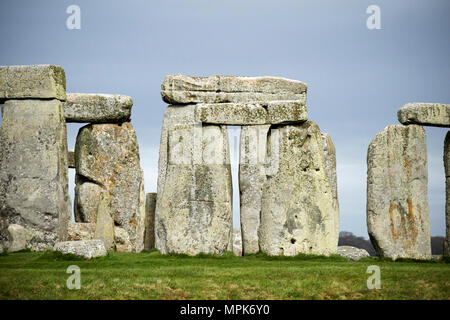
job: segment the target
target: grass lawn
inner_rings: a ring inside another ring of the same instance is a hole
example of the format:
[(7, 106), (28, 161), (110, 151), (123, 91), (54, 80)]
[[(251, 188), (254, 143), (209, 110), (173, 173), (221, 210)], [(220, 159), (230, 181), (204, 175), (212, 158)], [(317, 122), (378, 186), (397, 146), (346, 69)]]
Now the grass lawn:
[[(155, 251), (136, 254), (112, 252), (105, 257), (90, 260), (86, 260), (53, 252), (25, 252), (0, 254), (0, 299), (446, 299), (450, 299), (450, 264), (440, 260), (425, 262), (409, 261), (393, 262), (376, 258), (369, 258), (356, 262), (349, 261), (339, 256), (326, 257), (303, 255), (292, 257), (269, 257), (261, 254), (245, 257), (236, 257), (229, 253), (223, 256), (202, 255), (194, 257), (179, 255), (164, 256)], [(69, 290), (66, 286), (66, 281), (70, 275), (65, 272), (70, 265), (78, 265), (81, 270), (81, 290)], [(370, 275), (365, 272), (370, 265), (378, 265), (381, 271), (381, 289), (368, 290), (366, 283), (367, 279)]]

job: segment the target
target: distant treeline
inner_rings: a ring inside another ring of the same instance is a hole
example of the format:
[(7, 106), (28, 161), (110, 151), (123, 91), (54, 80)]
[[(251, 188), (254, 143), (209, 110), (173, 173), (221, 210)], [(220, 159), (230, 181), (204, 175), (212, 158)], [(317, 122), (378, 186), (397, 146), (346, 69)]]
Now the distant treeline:
[[(376, 254), (375, 250), (370, 241), (362, 237), (356, 236), (351, 232), (343, 231), (339, 233), (339, 239), (338, 246), (351, 246), (359, 248), (364, 249), (372, 256), (375, 256)], [(443, 255), (443, 249), (444, 237), (439, 236), (435, 236), (431, 238), (432, 255)]]

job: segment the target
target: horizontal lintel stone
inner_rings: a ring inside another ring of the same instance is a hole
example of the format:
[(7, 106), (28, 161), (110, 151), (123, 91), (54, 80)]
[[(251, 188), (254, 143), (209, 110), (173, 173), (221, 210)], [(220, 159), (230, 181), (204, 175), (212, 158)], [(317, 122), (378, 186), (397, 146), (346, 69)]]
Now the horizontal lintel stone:
[(116, 123), (129, 122), (131, 117), (131, 110), (133, 103), (132, 98), (128, 96), (115, 94), (97, 94), (75, 93), (67, 93), (67, 100), (64, 104), (64, 114), (67, 122), (90, 123)]
[(397, 114), (399, 122), (405, 125), (413, 124), (417, 124), (427, 126), (446, 127), (450, 127), (450, 104), (428, 103), (408, 103), (398, 110)]
[(204, 123), (228, 125), (252, 125), (275, 124), (300, 123), (305, 122), (308, 118), (306, 105), (300, 101), (271, 101), (267, 102), (237, 103), (197, 104), (195, 110), (195, 121)]
[(66, 83), (65, 72), (62, 67), (53, 65), (24, 65), (22, 66), (0, 66), (0, 101), (12, 99), (56, 99), (64, 101), (66, 98)]

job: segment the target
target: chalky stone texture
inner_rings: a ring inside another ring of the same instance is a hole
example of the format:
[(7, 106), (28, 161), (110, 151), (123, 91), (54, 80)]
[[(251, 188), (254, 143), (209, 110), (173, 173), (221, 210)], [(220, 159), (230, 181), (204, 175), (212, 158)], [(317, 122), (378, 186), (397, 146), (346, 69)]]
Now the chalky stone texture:
[(192, 77), (176, 74), (178, 75), (168, 75), (163, 81), (161, 87), (161, 92), (163, 100), (170, 104), (209, 103), (238, 102), (237, 103), (263, 101), (290, 100), (297, 100), (304, 103), (306, 102), (307, 85), (300, 81), (292, 80), (283, 78), (263, 76), (264, 77), (244, 77), (222, 76), (219, 75), (207, 77)]
[(123, 228), (116, 226), (114, 228), (114, 235), (115, 239), (116, 251), (121, 252), (132, 252), (133, 250), (132, 245), (129, 238), (128, 232)]
[(319, 127), (314, 123), (309, 121), (301, 125), (288, 125), (271, 129), (268, 139), (269, 150), (267, 150), (270, 167), (266, 167), (266, 173), (267, 179), (263, 186), (260, 227), (258, 232), (261, 251), (270, 255), (286, 255), (291, 256), (301, 253), (321, 254), (327, 255), (336, 253), (338, 238), (336, 230), (336, 209), (334, 205), (333, 195), (326, 170), (321, 133)]
[(339, 255), (355, 261), (359, 260), (362, 258), (368, 257), (371, 255), (364, 249), (362, 249), (350, 246), (338, 246), (337, 250), (337, 254)]
[(444, 143), (444, 162), (446, 181), (446, 237), (444, 243), (444, 255), (450, 256), (450, 130), (446, 135)]
[(100, 198), (97, 211), (97, 219), (95, 231), (94, 238), (102, 240), (104, 244), (107, 251), (114, 250), (114, 221), (111, 216), (110, 211), (111, 196), (110, 196), (108, 191), (103, 191)]
[(29, 246), (29, 242), (33, 239), (33, 233), (28, 230), (22, 226), (20, 225), (15, 224), (11, 224), (8, 228), (9, 238), (8, 251), (10, 252), (14, 252), (30, 248)]
[(131, 97), (123, 95), (109, 94), (96, 94), (74, 93), (68, 93), (66, 102), (64, 104), (64, 111), (66, 122), (71, 122), (106, 123), (116, 123), (129, 122), (130, 120), (133, 101)]
[(270, 126), (268, 125), (263, 125), (259, 126), (242, 126), (240, 136), (240, 151), (239, 174), (240, 207), (241, 225), (243, 232), (242, 238), (243, 254), (253, 254), (259, 252), (258, 230), (260, 223), (261, 207), (262, 191), (265, 180), (266, 182), (265, 167), (266, 148), (267, 142), (267, 136)]
[(90, 240), (94, 239), (96, 224), (94, 223), (87, 223), (69, 222), (68, 229), (68, 234), (67, 241)]
[(427, 167), (427, 153), (425, 132), (421, 126), (415, 125), (404, 126), (400, 125), (392, 125), (385, 128), (382, 132), (378, 133), (369, 145), (367, 157), (367, 223), (369, 236), (378, 254), (383, 257), (395, 258), (408, 258), (427, 259), (431, 258), (429, 214), (427, 187), (428, 174)]
[(224, 253), (230, 242), (232, 223), (232, 201), (231, 170), (229, 162), (228, 137), (226, 126), (199, 125), (194, 121), (195, 105), (186, 106), (169, 106), (165, 113), (161, 137), (158, 179), (158, 187), (155, 220), (155, 246), (164, 254), (171, 252), (194, 255), (201, 252), (219, 254)]
[[(90, 188), (94, 189), (92, 202), (88, 196), (89, 191), (86, 191), (85, 202), (80, 194), (76, 195), (77, 201), (76, 206), (86, 208), (85, 212), (90, 211), (95, 205), (99, 191), (108, 191), (111, 196), (110, 210), (115, 224), (127, 230), (134, 251), (138, 252), (142, 251), (144, 244), (145, 193), (144, 192), (143, 172), (140, 166), (138, 145), (136, 135), (131, 123), (126, 122), (121, 125), (113, 124), (93, 124), (82, 127), (78, 134), (75, 149), (75, 157), (77, 176), (77, 187), (79, 191), (85, 183), (90, 183)], [(90, 216), (97, 216), (98, 212)], [(97, 184), (99, 188), (92, 186)]]
[(335, 232), (339, 235), (339, 208), (337, 186), (336, 159), (336, 150), (331, 138), (328, 133), (323, 133), (322, 136), (323, 148), (325, 164), (325, 169), (331, 187), (333, 198), (333, 202), (336, 215), (334, 219), (336, 223), (335, 228)]
[(41, 250), (53, 247), (54, 243), (66, 239), (67, 235), (67, 226), (71, 216), (71, 206), (68, 191), (67, 148), (66, 128), (61, 102), (57, 100), (7, 100), (3, 106), (2, 111), (2, 124), (0, 131), (0, 242), (4, 242), (8, 236), (7, 227), (12, 224), (21, 225), (33, 233), (33, 238), (29, 241), (28, 248), (35, 250)]
[(450, 104), (426, 103), (409, 103), (400, 108), (397, 114), (399, 122), (405, 125), (414, 124), (429, 126), (446, 127), (450, 127)]
[(196, 121), (205, 123), (227, 125), (251, 125), (274, 124), (299, 123), (306, 121), (308, 116), (306, 106), (303, 102), (297, 101), (270, 101), (268, 102), (242, 103), (226, 103), (204, 104), (197, 104), (196, 109)]
[(72, 254), (83, 257), (89, 259), (108, 255), (104, 243), (100, 240), (85, 240), (83, 241), (71, 241), (59, 242), (54, 245), (53, 250), (66, 254)]
[(53, 99), (66, 100), (66, 82), (64, 69), (58, 66), (50, 65), (32, 65), (30, 66), (0, 66), (0, 100), (17, 99), (27, 99), (31, 98), (42, 99)]
[(101, 185), (87, 181), (81, 176), (77, 174), (76, 179), (74, 206), (74, 213), (76, 222), (95, 223), (97, 220), (97, 211), (100, 198), (103, 189)]
[(233, 229), (233, 239), (232, 252), (237, 256), (242, 256), (242, 240), (241, 229), (235, 229), (237, 228)]
[(155, 247), (155, 218), (156, 203), (157, 195), (156, 193), (147, 193), (146, 197), (145, 224), (144, 249), (149, 250)]

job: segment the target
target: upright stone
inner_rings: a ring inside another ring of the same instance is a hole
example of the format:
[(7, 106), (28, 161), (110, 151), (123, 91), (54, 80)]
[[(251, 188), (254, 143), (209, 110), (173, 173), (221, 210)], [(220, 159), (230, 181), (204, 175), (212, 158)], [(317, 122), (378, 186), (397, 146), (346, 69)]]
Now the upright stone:
[[(134, 251), (139, 252), (144, 248), (144, 241), (145, 196), (144, 191), (143, 173), (140, 166), (139, 151), (136, 135), (131, 123), (126, 122), (120, 125), (114, 124), (92, 124), (82, 127), (78, 134), (75, 149), (75, 158), (77, 178), (76, 192), (77, 208), (83, 208), (79, 211), (84, 213), (84, 217), (91, 217), (80, 222), (94, 222), (94, 217), (98, 217), (98, 211), (94, 203), (98, 203), (101, 192), (108, 191), (111, 197), (110, 210), (116, 226), (122, 226), (128, 233)], [(84, 188), (84, 184), (88, 184), (88, 188)]]
[[(67, 236), (67, 226), (71, 216), (71, 207), (68, 192), (67, 151), (66, 126), (61, 102), (57, 100), (7, 100), (4, 104), (2, 110), (3, 119), (0, 133), (0, 242), (5, 242), (8, 237), (7, 227), (12, 224), (17, 224), (29, 230), (34, 235), (27, 244), (27, 248), (38, 250), (50, 248), (58, 241), (64, 241)], [(14, 82), (8, 82), (8, 88), (3, 95), (8, 97), (14, 93), (17, 87), (26, 87), (25, 82), (19, 82), (16, 86)], [(36, 83), (31, 86), (29, 91), (24, 91), (25, 96), (39, 89)], [(42, 78), (43, 86), (48, 79)], [(10, 79), (11, 74), (7, 72), (7, 79)], [(4, 78), (4, 73), (0, 73)]]
[(335, 232), (339, 235), (339, 207), (337, 185), (336, 160), (336, 150), (331, 138), (328, 133), (323, 133), (322, 136), (323, 148), (325, 164), (325, 169), (331, 188), (333, 197), (333, 201), (336, 217), (333, 219), (336, 223), (335, 228)]
[(240, 145), (239, 180), (240, 202), (240, 209), (242, 236), (242, 248), (243, 254), (253, 254), (259, 252), (259, 248), (258, 231), (260, 223), (262, 193), (264, 182), (266, 181), (265, 166), (267, 137), (270, 125), (262, 125), (260, 126), (244, 126), (241, 128)]
[(195, 104), (185, 106), (169, 106), (165, 113), (161, 137), (158, 179), (158, 187), (155, 220), (155, 240), (156, 246), (163, 254), (171, 252), (194, 255), (201, 252), (220, 254), (224, 253), (230, 241), (232, 222), (232, 209), (231, 169), (229, 160), (228, 139), (226, 126), (210, 125), (202, 125), (195, 122)]
[(97, 219), (94, 237), (96, 239), (102, 240), (104, 244), (107, 251), (114, 250), (114, 221), (111, 216), (111, 197), (108, 191), (103, 191), (98, 205), (97, 214)]
[(146, 198), (145, 222), (145, 230), (144, 245), (144, 249), (149, 250), (155, 248), (155, 214), (157, 193), (147, 193)]
[(299, 125), (289, 125), (271, 128), (268, 139), (268, 162), (271, 166), (266, 168), (267, 179), (263, 187), (261, 213), (261, 219), (259, 231), (259, 242), (261, 251), (271, 255), (287, 255), (291, 256), (301, 253), (321, 254), (326, 255), (337, 253), (338, 234), (336, 232), (336, 219), (337, 215), (332, 191), (326, 170), (321, 133), (318, 126), (314, 122), (309, 121)]
[(446, 182), (446, 237), (444, 243), (444, 256), (450, 256), (450, 130), (446, 135), (444, 143), (444, 162)]
[(400, 125), (392, 125), (385, 128), (382, 132), (378, 133), (369, 145), (367, 159), (368, 174), (367, 179), (367, 222), (368, 232), (372, 243), (380, 256), (394, 259), (401, 258), (408, 258), (427, 259), (431, 258), (429, 211), (427, 189), (427, 183), (428, 179), (426, 137), (425, 132), (421, 126), (415, 125), (404, 126)]

